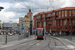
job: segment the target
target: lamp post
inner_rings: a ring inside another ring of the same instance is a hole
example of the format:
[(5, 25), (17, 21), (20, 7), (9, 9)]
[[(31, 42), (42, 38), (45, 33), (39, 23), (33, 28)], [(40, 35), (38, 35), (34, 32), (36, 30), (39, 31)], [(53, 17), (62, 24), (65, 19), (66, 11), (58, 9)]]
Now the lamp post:
[(0, 7), (0, 12), (3, 8), (4, 10), (4, 7)]
[[(37, 30), (37, 19), (36, 21), (36, 28)], [(36, 35), (36, 30), (35, 32)]]
[(45, 16), (45, 12), (44, 14), (44, 38), (46, 41), (46, 25)]

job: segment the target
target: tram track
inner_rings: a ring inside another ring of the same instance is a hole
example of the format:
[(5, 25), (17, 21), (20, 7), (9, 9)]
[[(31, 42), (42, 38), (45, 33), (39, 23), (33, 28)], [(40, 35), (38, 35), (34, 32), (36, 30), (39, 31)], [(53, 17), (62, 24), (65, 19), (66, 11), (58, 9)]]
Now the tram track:
[[(19, 50), (21, 50), (21, 48), (23, 48), (28, 45), (34, 43), (38, 41), (34, 39), (32, 40), (31, 40), (24, 42), (23, 42), (16, 45), (25, 45), (21, 47), (17, 47), (19, 48)], [(17, 50), (17, 49), (18, 48), (14, 49), (12, 50)]]
[[(47, 47), (51, 50), (55, 49), (53, 48), (55, 47), (51, 48), (50, 46), (51, 42), (51, 38), (49, 38), (49, 41), (47, 45), (40, 50), (43, 50)], [(57, 46), (56, 42), (53, 38), (54, 44), (56, 46)]]
[[(24, 50), (30, 50), (30, 48), (31, 48), (38, 43), (39, 43), (43, 40), (30, 40), (32, 41), (24, 42), (17, 45), (22, 45), (23, 44), (25, 46), (19, 47), (19, 50), (23, 49), (21, 48), (26, 48), (27, 46), (30, 47)], [(29, 44), (30, 46), (31, 47), (28, 46)], [(31, 43), (32, 45), (30, 45)], [(26, 45), (26, 43), (27, 43), (27, 44)], [(33, 43), (34, 44), (32, 44), (32, 43)], [(14, 50), (15, 50), (15, 49), (14, 48)], [(16, 48), (16, 50), (17, 50), (17, 49)]]
[[(50, 41), (48, 45), (49, 49), (52, 50), (54, 49), (54, 47), (52, 48), (50, 47), (51, 41)], [(52, 38), (54, 42), (54, 46), (57, 46), (56, 41)]]
[(38, 41), (32, 45), (27, 49), (25, 50), (30, 50), (30, 48), (31, 48), (38, 43), (39, 43), (43, 40), (40, 40)]
[[(67, 46), (61, 41), (59, 39), (53, 37), (47, 37), (49, 40), (48, 40), (48, 44), (47, 45), (39, 50), (43, 50), (46, 49), (47, 46), (49, 48), (49, 50), (54, 50), (56, 46), (58, 46), (56, 40), (57, 40), (62, 43), (64, 46)], [(21, 50), (22, 48), (26, 48), (26, 49), (23, 50), (31, 50), (31, 48), (33, 48), (34, 45), (36, 45), (37, 43), (40, 43), (42, 40), (32, 40), (27, 42), (20, 43), (20, 44), (25, 44), (24, 46), (21, 47), (20, 48), (19, 50)], [(28, 48), (26, 48), (28, 44), (29, 45)], [(51, 44), (54, 45), (52, 48)], [(62, 48), (59, 48), (60, 50), (62, 50)], [(27, 43), (26, 45), (25, 43)], [(31, 46), (30, 44), (32, 44)], [(53, 41), (53, 42), (52, 42)], [(53, 44), (52, 43), (53, 43)], [(18, 45), (19, 45), (19, 44)]]
[[(50, 37), (54, 40), (55, 46), (58, 46), (55, 40), (59, 40), (58, 41), (62, 43), (60, 44), (63, 44), (66, 48), (67, 46), (65, 43), (58, 39), (53, 37)], [(49, 46), (50, 50), (54, 50), (54, 48), (51, 49)], [(59, 49), (62, 50), (62, 48)]]
[(24, 42), (17, 44), (18, 45), (30, 42), (36, 40), (34, 39), (32, 40), (31, 40)]
[[(54, 50), (54, 47), (52, 48), (50, 47), (51, 43), (51, 42), (53, 39), (54, 43), (54, 46), (57, 46), (58, 46), (55, 40), (55, 39), (60, 41), (65, 47), (66, 45), (58, 39), (52, 37), (51, 38), (49, 38), (48, 36), (49, 40), (49, 41), (47, 45), (40, 50), (44, 50), (47, 46), (50, 50)], [(60, 50), (62, 50), (61, 48)], [(52, 39), (51, 41), (51, 39), (52, 38)]]
[[(20, 50), (30, 44), (37, 42), (37, 40), (33, 40), (35, 41), (31, 41), (26, 44), (24, 43), (20, 44), (23, 45), (21, 44), (25, 45), (19, 48), (21, 49), (18, 50)], [(27, 50), (27, 49), (26, 48), (26, 50)]]

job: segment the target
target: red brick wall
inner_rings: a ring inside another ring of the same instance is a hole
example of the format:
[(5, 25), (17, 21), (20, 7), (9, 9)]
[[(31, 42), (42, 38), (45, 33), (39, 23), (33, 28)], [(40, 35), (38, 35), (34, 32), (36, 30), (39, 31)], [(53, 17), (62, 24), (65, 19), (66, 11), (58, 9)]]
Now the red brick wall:
[[(46, 19), (46, 31), (49, 31), (49, 29), (51, 29), (51, 31), (71, 31), (71, 29), (69, 27), (73, 26), (72, 27), (75, 27), (75, 25), (72, 24), (72, 25), (69, 25), (69, 19), (75, 19), (75, 16), (72, 16), (72, 12), (71, 12), (71, 16), (69, 16), (69, 10), (71, 10), (72, 11), (73, 9), (68, 9), (68, 10), (67, 9), (64, 9), (60, 11), (61, 12), (61, 17), (59, 17), (59, 10), (58, 11), (52, 11), (55, 12), (55, 16), (48, 16), (47, 13), (45, 14), (46, 15), (46, 18), (50, 17), (50, 19)], [(39, 22), (42, 22), (41, 26), (42, 25), (41, 27), (44, 27), (44, 24), (43, 24), (44, 20), (42, 16), (43, 14), (41, 15), (39, 14), (41, 17), (39, 18), (40, 20), (37, 21), (38, 23), (37, 23), (38, 27), (40, 27), (40, 23)], [(35, 26), (36, 25), (36, 21), (35, 20), (37, 20), (36, 16), (34, 16), (34, 19), (36, 19), (34, 20), (34, 29), (37, 27)], [(67, 19), (67, 25), (64, 25), (64, 19)], [(56, 20), (56, 25), (53, 25), (53, 20)], [(65, 10), (67, 10), (67, 17), (65, 17)], [(62, 17), (62, 11), (64, 11), (64, 17)], [(60, 20), (62, 19), (62, 25), (60, 25)], [(58, 12), (58, 17), (56, 17), (57, 15), (56, 13)], [(75, 31), (75, 29), (72, 29), (72, 31)], [(67, 29), (65, 29), (64, 27), (67, 27)], [(51, 21), (51, 22), (48, 22), (48, 21)], [(52, 12), (50, 12), (52, 14)], [(57, 28), (59, 28), (58, 30)], [(56, 28), (54, 29), (54, 28)], [(61, 28), (63, 28), (61, 29)], [(60, 29), (60, 30), (59, 30)]]

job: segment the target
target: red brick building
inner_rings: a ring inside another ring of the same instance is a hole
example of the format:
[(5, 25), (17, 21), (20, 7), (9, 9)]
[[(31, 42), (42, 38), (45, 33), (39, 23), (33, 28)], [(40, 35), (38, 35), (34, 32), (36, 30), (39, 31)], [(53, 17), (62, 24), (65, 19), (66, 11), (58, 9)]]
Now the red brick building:
[[(33, 29), (36, 29), (36, 27), (39, 28), (39, 27), (43, 27), (44, 29), (44, 19), (45, 17), (46, 25), (46, 31), (49, 33), (58, 35), (75, 35), (75, 7), (64, 7), (66, 8), (62, 8), (50, 11), (37, 13), (38, 14), (34, 15), (33, 19), (34, 17), (34, 25)], [(73, 34), (71, 34), (71, 33), (72, 33)]]

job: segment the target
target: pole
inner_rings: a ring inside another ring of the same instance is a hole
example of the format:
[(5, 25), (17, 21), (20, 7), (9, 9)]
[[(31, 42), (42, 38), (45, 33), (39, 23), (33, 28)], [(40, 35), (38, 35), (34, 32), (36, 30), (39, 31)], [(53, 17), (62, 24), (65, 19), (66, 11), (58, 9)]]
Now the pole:
[[(37, 19), (36, 21), (36, 28), (37, 30)], [(35, 32), (36, 35), (36, 30)]]
[(46, 26), (45, 15), (44, 18), (44, 38), (46, 41)]

